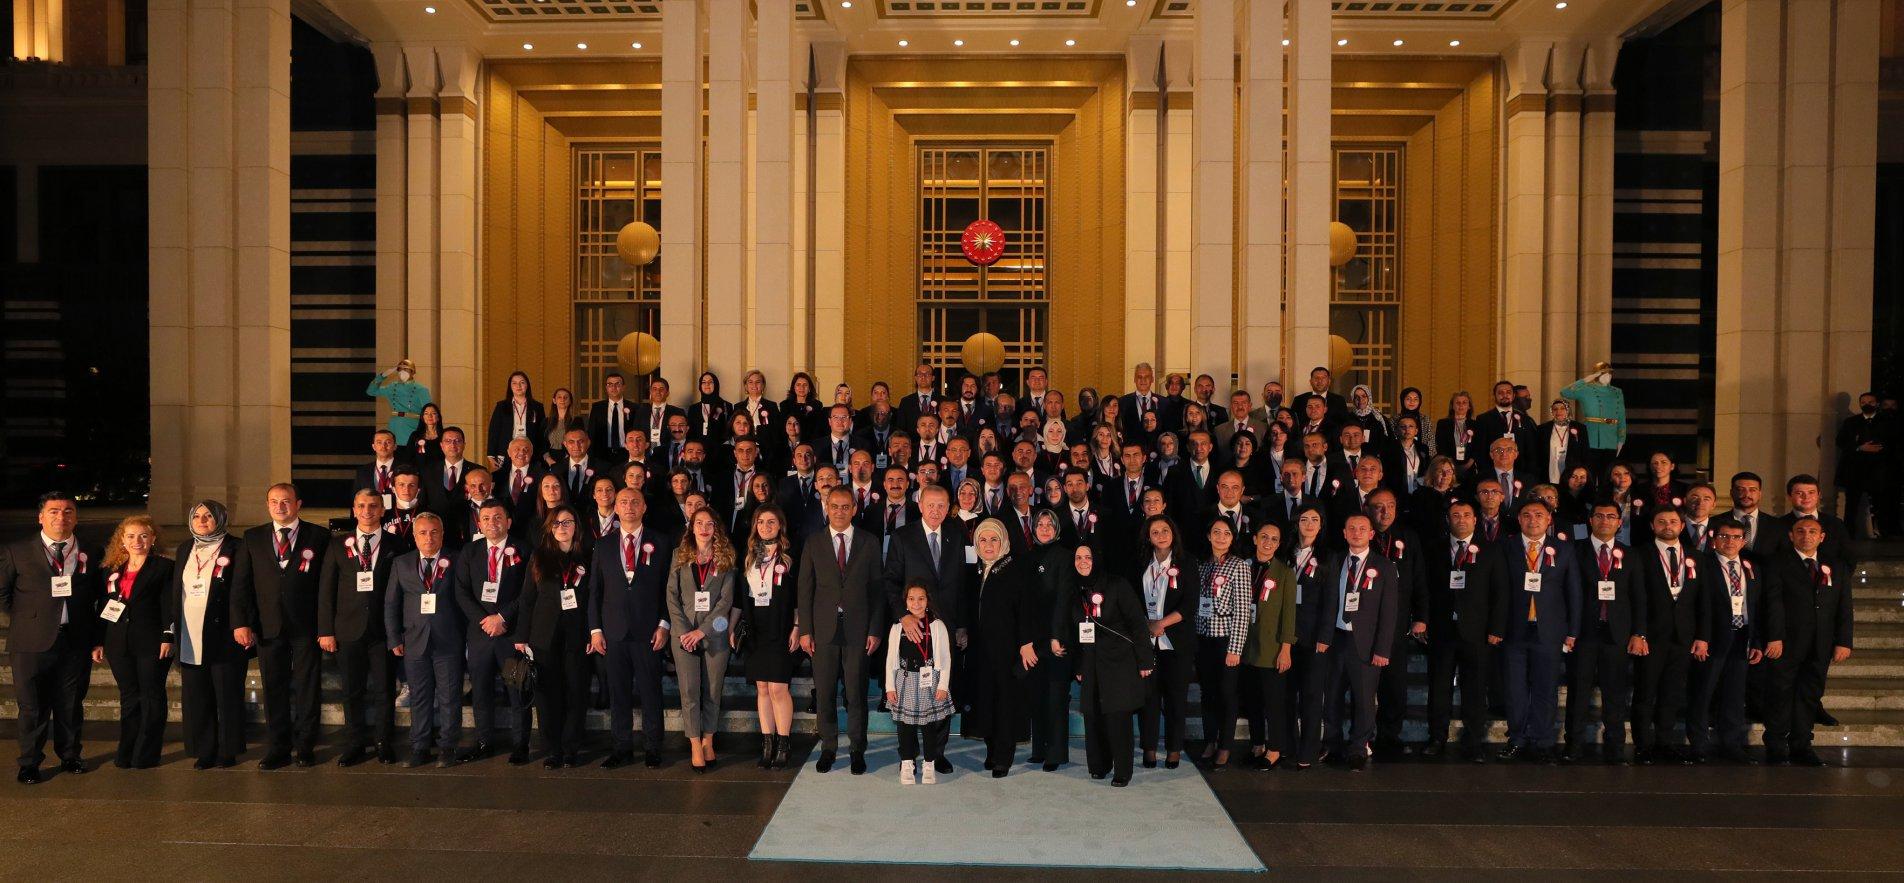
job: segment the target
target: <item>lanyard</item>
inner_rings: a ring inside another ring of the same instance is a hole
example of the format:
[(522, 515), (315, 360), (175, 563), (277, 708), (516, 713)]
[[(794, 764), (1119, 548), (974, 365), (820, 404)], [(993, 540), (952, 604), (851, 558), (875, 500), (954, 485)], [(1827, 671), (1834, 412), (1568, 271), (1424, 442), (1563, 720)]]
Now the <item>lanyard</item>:
[(1676, 568), (1668, 561), (1667, 552), (1677, 548), (1669, 546), (1659, 551), (1659, 555), (1662, 567), (1666, 574), (1670, 586), (1675, 588), (1681, 585), (1684, 558), (1683, 554), (1677, 555), (1680, 565)]

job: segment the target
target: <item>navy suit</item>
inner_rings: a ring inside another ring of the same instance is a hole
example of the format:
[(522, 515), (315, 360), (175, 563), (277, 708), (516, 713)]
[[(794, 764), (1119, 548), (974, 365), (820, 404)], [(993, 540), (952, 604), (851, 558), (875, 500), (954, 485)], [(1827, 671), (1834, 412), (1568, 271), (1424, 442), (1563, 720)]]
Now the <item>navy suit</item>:
[[(457, 750), (462, 727), (461, 699), (465, 668), (465, 627), (461, 606), (454, 600), (455, 562), (445, 550), (435, 557), (427, 579), (423, 573), (421, 553), (412, 549), (395, 558), (391, 568), (391, 582), (385, 591), (383, 617), (387, 644), (392, 650), (402, 648), (406, 682), (410, 688), (411, 727), (410, 740), (414, 752)], [(422, 613), (422, 597), (433, 595), (434, 613)]]
[[(1630, 705), (1633, 660), (1628, 653), (1629, 638), (1645, 629), (1646, 607), (1642, 601), (1638, 559), (1631, 559), (1631, 550), (1615, 542), (1609, 548), (1604, 572), (1593, 538), (1589, 537), (1574, 541), (1575, 563), (1580, 575), (1581, 599), (1578, 638), (1572, 655), (1566, 720), (1569, 752), (1584, 751), (1592, 732), (1590, 701), (1597, 687), (1601, 698), (1602, 752), (1623, 752), (1627, 715)], [(1611, 583), (1612, 600), (1600, 600), (1600, 582)]]
[[(1331, 752), (1364, 757), (1375, 730), (1375, 697), (1380, 671), (1372, 660), (1391, 652), (1398, 623), (1401, 588), (1396, 567), (1372, 547), (1360, 556), (1359, 575), (1345, 574), (1351, 553), (1346, 549), (1332, 553), (1320, 571), (1319, 603), (1311, 637), (1315, 643), (1328, 646), (1316, 668), (1320, 680), (1312, 698), (1305, 701), (1305, 719), (1322, 714), (1322, 740), (1330, 745)], [(1353, 709), (1351, 730), (1345, 743), (1341, 727), (1341, 698), (1344, 689), (1349, 691)], [(1301, 762), (1313, 762), (1318, 745), (1306, 738), (1299, 757)], [(1357, 584), (1345, 588), (1345, 576)]]
[[(529, 566), (530, 548), (506, 537), (496, 573), (495, 601), (484, 600), (484, 584), (489, 581), (489, 542), (479, 534), (457, 553), (452, 569), (455, 600), (467, 622), (466, 643), (475, 727), (479, 745), (493, 741), (496, 684), (503, 662), (519, 656), (513, 645), (516, 639), (507, 631), (493, 638), (483, 631), (482, 620), (491, 615), (501, 615), (506, 629), (514, 629), (521, 587)], [(530, 722), (530, 704), (521, 690), (507, 688), (510, 716), (518, 750), (526, 748)]]
[(1509, 740), (1512, 745), (1549, 750), (1555, 745), (1555, 721), (1563, 644), (1577, 635), (1580, 605), (1579, 577), (1570, 545), (1550, 537), (1542, 538), (1535, 567), (1540, 577), (1538, 588), (1528, 583), (1527, 546), (1524, 537), (1510, 537), (1494, 547), (1496, 595), (1507, 599), (1497, 615), (1498, 634), (1504, 635)]
[[(1782, 618), (1783, 611), (1765, 601), (1765, 590), (1759, 569), (1748, 560), (1726, 561), (1714, 554), (1710, 559), (1713, 566), (1708, 606), (1710, 636), (1708, 660), (1693, 665), (1693, 702), (1688, 713), (1687, 728), (1694, 750), (1706, 754), (1715, 738), (1728, 750), (1744, 751), (1749, 728), (1745, 712), (1749, 650), (1763, 650), (1768, 614)], [(1739, 612), (1735, 618), (1733, 604), (1734, 576), (1739, 594)], [(1717, 733), (1709, 732), (1716, 700)]]
[(663, 603), (663, 587), (674, 552), (674, 538), (644, 526), (635, 538), (633, 577), (629, 578), (623, 555), (624, 536), (619, 526), (598, 542), (587, 582), (588, 628), (602, 633), (606, 643), (612, 743), (615, 752), (633, 751), (633, 712), (637, 693), (641, 704), (645, 746), (648, 751), (659, 751), (663, 734), (664, 714), (661, 695), (662, 655), (651, 646), (656, 627), (666, 627), (667, 615)]

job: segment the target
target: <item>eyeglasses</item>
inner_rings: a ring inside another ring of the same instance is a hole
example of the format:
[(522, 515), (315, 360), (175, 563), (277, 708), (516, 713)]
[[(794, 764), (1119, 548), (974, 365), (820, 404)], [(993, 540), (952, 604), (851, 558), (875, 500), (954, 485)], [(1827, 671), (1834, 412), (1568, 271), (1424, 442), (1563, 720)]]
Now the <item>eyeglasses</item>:
[(553, 522), (552, 526), (556, 528), (561, 528), (565, 527), (572, 528), (576, 526), (577, 522), (571, 519), (565, 519)]

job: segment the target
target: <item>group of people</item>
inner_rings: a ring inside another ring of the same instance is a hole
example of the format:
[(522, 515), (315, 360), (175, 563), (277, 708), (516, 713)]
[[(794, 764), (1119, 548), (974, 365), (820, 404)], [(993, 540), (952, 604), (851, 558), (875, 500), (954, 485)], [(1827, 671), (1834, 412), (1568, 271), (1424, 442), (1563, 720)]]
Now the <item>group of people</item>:
[[(1431, 424), (1413, 387), (1386, 414), (1359, 385), (1344, 399), (1323, 367), (1286, 403), (1280, 382), (1215, 403), (1215, 382), (1135, 370), (1130, 393), (1068, 399), (1035, 367), (1015, 397), (994, 376), (964, 376), (947, 392), (923, 363), (903, 395), (878, 382), (862, 407), (843, 383), (825, 403), (803, 373), (776, 402), (755, 370), (732, 402), (709, 371), (685, 405), (656, 377), (639, 403), (614, 372), (585, 413), (567, 389), (541, 403), (520, 371), (492, 410), (480, 460), (434, 404), (423, 404), (407, 434), (379, 428), (339, 529), (302, 520), (299, 489), (285, 482), (267, 490), (268, 522), (232, 534), (223, 502), (204, 499), (185, 513), (190, 534), (167, 558), (153, 518), (125, 518), (103, 550), (84, 548), (72, 498), (53, 492), (41, 501), (38, 534), (0, 548), (0, 605), (12, 615), (9, 645), (20, 714), (19, 782), (38, 782), (49, 732), (62, 770), (81, 773), (80, 710), (92, 664), (109, 663), (122, 700), (116, 766), (155, 766), (166, 720), (168, 670), (180, 667), (186, 749), (200, 769), (231, 766), (246, 749), (245, 669), (257, 657), (267, 722), (262, 768), (315, 764), (322, 668), (328, 655), (343, 686), (339, 761), (450, 765), (498, 753), (509, 730), (511, 763), (529, 763), (532, 718), (549, 769), (579, 765), (592, 688), (608, 694), (611, 769), (635, 762), (637, 708), (644, 764), (661, 764), (665, 678), (671, 670), (693, 769), (713, 766), (727, 672), (737, 665), (755, 689), (763, 768), (789, 764), (795, 674), (811, 668), (821, 773), (838, 766), (837, 704), (846, 704), (848, 769), (863, 774), (871, 704), (899, 725), (902, 782), (930, 783), (952, 770), (944, 755), (955, 715), (966, 738), (984, 739), (989, 774), (1007, 776), (1022, 741), (1045, 771), (1068, 764), (1072, 703), (1083, 716), (1088, 772), (1124, 786), (1134, 767), (1181, 764), (1195, 683), (1203, 765), (1303, 769), (1332, 760), (1352, 770), (1403, 752), (1442, 756), (1457, 713), (1468, 758), (1625, 762), (1628, 727), (1640, 762), (1747, 761), (1748, 705), (1763, 719), (1766, 761), (1820, 764), (1811, 745), (1829, 667), (1852, 653), (1851, 546), (1810, 475), (1788, 478), (1784, 516), (1761, 512), (1762, 478), (1735, 474), (1723, 514), (1713, 485), (1688, 481), (1663, 453), (1636, 467), (1591, 444), (1564, 397), (1537, 423), (1505, 380), (1482, 410), (1462, 391)], [(1410, 656), (1427, 660), (1427, 742), (1404, 747)], [(397, 680), (409, 687), (409, 753), (399, 758), (394, 710)], [(1505, 710), (1507, 746), (1488, 750), (1491, 705)], [(462, 733), (465, 682), (474, 708), (474, 739)]]

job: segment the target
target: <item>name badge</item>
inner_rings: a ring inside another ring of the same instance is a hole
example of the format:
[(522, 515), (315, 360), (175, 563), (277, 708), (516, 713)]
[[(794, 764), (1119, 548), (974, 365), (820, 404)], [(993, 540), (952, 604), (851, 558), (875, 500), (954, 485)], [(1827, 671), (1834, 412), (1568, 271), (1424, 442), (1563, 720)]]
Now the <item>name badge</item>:
[(1523, 580), (1523, 587), (1526, 592), (1541, 592), (1542, 574), (1536, 572), (1525, 574)]
[(1207, 596), (1199, 596), (1198, 616), (1202, 619), (1209, 619), (1213, 617), (1214, 613), (1214, 599)]
[(208, 581), (201, 579), (189, 582), (185, 585), (187, 596), (201, 598), (208, 595)]
[(966, 545), (964, 555), (964, 560), (966, 564), (977, 564), (977, 559), (976, 550), (974, 546)]
[(1467, 572), (1460, 570), (1450, 571), (1449, 578), (1449, 590), (1465, 590), (1467, 581)]
[(1729, 595), (1731, 611), (1732, 616), (1736, 617), (1744, 615), (1745, 599), (1741, 593), (1737, 595)]
[(711, 611), (711, 593), (706, 591), (698, 591), (694, 593), (694, 612), (703, 613)]
[[(115, 623), (119, 621), (126, 606), (120, 599), (109, 599), (100, 615), (103, 620)], [(1735, 615), (1738, 611), (1739, 603), (1735, 601)]]
[(394, 496), (392, 493), (383, 493), (381, 496), (383, 506), (386, 511), (391, 511), (395, 509)]
[(771, 591), (756, 591), (752, 593), (753, 605), (756, 607), (767, 607), (771, 605), (772, 596)]
[(437, 595), (433, 592), (427, 592), (419, 595), (419, 613), (425, 615), (432, 615), (436, 612), (437, 602)]
[(1080, 622), (1078, 625), (1078, 639), (1080, 644), (1095, 644), (1095, 622)]
[(930, 687), (936, 682), (936, 667), (929, 665), (925, 665), (920, 668), (918, 672), (920, 681), (923, 686)]
[(73, 579), (70, 575), (52, 576), (51, 583), (51, 597), (60, 598), (70, 597), (72, 595)]
[(356, 591), (361, 592), (370, 592), (374, 590), (375, 586), (374, 580), (375, 576), (374, 571), (358, 571), (356, 574)]
[(1615, 600), (1615, 582), (1611, 580), (1598, 580), (1596, 584), (1597, 599), (1600, 601), (1611, 601)]
[(565, 588), (560, 591), (560, 605), (562, 610), (573, 610), (577, 609), (579, 605), (576, 590), (572, 588)]
[(498, 603), (499, 599), (499, 583), (492, 581), (485, 581), (481, 587), (481, 599), (482, 603)]
[(1346, 594), (1344, 606), (1344, 610), (1349, 613), (1359, 612), (1360, 603), (1360, 591), (1353, 591)]

